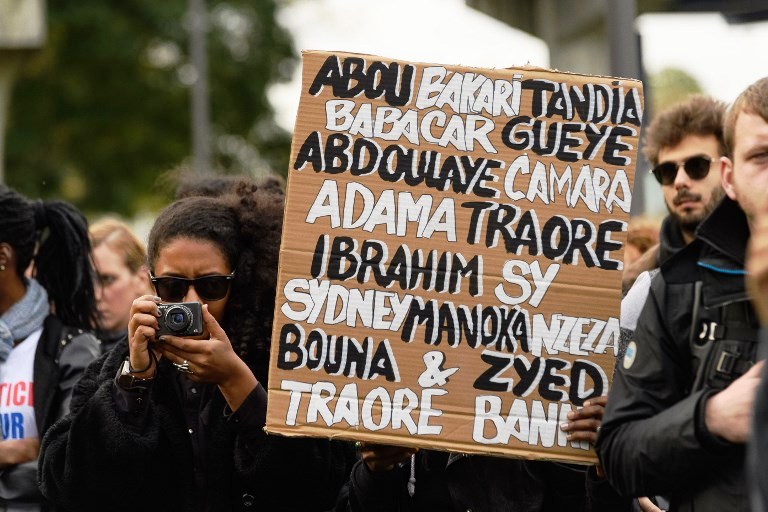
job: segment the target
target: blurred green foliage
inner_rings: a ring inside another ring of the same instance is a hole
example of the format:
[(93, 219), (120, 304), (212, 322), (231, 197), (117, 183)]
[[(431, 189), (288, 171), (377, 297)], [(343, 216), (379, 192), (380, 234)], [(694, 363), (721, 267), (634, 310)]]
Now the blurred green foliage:
[(690, 96), (697, 93), (702, 93), (703, 89), (695, 78), (683, 70), (676, 68), (666, 68), (651, 76), (652, 97), (652, 114), (654, 115), (677, 103), (685, 100)]
[[(28, 61), (14, 87), (6, 144), (7, 183), (31, 197), (65, 198), (89, 213), (111, 211), (129, 215), (141, 209), (156, 209), (173, 196), (174, 180), (161, 177), (183, 172), (191, 163), (190, 88), (195, 72), (188, 59), (188, 35), (185, 28), (187, 0), (58, 0), (48, 3), (48, 37), (45, 48)], [(214, 166), (222, 173), (258, 173), (271, 169), (285, 175), (290, 151), (290, 135), (276, 126), (266, 94), (269, 83), (289, 79), (296, 62), (289, 34), (275, 22), (276, 0), (207, 0), (210, 22), (208, 48)]]

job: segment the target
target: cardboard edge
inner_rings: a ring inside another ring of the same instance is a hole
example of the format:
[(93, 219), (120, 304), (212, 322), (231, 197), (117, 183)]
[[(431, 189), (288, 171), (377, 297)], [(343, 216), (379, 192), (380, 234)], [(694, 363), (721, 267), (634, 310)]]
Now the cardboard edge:
[[(473, 449), (468, 444), (465, 448), (471, 449), (458, 452), (468, 454), (482, 456), (490, 456), (499, 458), (543, 461), (564, 462), (588, 466), (599, 464), (599, 460), (594, 449), (584, 454), (591, 454), (591, 457), (580, 457), (576, 455), (555, 455), (524, 449), (516, 450), (512, 453), (500, 453), (496, 451), (483, 450), (479, 444)], [(269, 435), (276, 435), (286, 438), (300, 438), (323, 439), (352, 442), (361, 440), (361, 438), (350, 433), (355, 431), (354, 429), (342, 430), (335, 430), (322, 437), (301, 433), (291, 429), (274, 428), (266, 425), (263, 430)], [(389, 445), (449, 452), (457, 452), (455, 448), (448, 447), (446, 442), (427, 447), (422, 443), (408, 443), (402, 441), (409, 438), (397, 437), (381, 439), (384, 443)]]
[(345, 51), (310, 49), (301, 49), (300, 54), (303, 60), (305, 54), (329, 54), (359, 57), (371, 57), (384, 60), (396, 61), (413, 64), (421, 66), (433, 66), (456, 67), (479, 70), (504, 71), (520, 70), (544, 73), (563, 74), (587, 78), (597, 78), (609, 80), (617, 80), (637, 83), (642, 90), (644, 87), (643, 81), (637, 78), (622, 77), (610, 75), (592, 74), (570, 71), (566, 71), (529, 64), (498, 67), (482, 67), (459, 64), (452, 64), (434, 63), (388, 57), (366, 53), (362, 53)]

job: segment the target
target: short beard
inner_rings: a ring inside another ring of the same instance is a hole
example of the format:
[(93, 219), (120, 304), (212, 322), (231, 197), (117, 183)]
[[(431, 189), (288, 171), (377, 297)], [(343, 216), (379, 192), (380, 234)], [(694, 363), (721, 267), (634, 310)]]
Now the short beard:
[(692, 213), (680, 215), (667, 205), (670, 214), (678, 223), (682, 231), (693, 235), (700, 224), (718, 204), (725, 194), (724, 190), (718, 186), (712, 192), (709, 202), (705, 205), (702, 213)]

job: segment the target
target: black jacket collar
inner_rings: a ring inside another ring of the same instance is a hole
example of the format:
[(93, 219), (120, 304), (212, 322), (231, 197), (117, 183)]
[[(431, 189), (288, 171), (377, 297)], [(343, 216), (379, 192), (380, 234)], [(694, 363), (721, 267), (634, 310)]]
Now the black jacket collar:
[(750, 233), (746, 216), (737, 203), (726, 196), (700, 225), (697, 231), (696, 239), (668, 260), (662, 263), (661, 268), (665, 281), (672, 283), (692, 282), (700, 279), (700, 272), (703, 268), (725, 275), (740, 274), (743, 270), (746, 248)]
[(725, 196), (719, 204), (702, 223), (697, 230), (697, 237), (711, 250), (702, 255), (716, 258), (719, 263), (727, 264), (728, 268), (743, 269), (747, 244), (750, 236), (750, 231), (746, 215), (736, 202)]
[(676, 218), (669, 214), (663, 221), (660, 231), (660, 246), (658, 260), (659, 265), (669, 259), (686, 246), (680, 225)]

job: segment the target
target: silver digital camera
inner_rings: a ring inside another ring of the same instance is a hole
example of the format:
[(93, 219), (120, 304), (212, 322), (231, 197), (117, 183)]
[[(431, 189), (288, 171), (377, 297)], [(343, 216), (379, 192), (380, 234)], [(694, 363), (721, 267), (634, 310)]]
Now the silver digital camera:
[(158, 320), (159, 327), (156, 332), (155, 336), (170, 335), (181, 337), (189, 337), (198, 336), (203, 333), (202, 308), (200, 302), (183, 302), (181, 303), (170, 303), (158, 304), (159, 317)]

